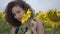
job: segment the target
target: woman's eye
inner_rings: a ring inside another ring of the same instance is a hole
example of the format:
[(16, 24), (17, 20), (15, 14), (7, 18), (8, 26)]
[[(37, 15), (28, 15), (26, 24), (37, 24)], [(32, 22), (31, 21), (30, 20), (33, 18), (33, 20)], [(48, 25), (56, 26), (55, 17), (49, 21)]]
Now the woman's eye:
[(21, 11), (17, 11), (18, 15), (20, 12)]

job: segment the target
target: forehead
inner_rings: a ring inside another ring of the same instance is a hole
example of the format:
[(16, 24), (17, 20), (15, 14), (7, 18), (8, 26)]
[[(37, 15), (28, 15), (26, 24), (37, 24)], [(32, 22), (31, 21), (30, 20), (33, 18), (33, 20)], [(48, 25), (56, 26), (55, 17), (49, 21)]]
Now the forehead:
[(20, 11), (24, 9), (20, 8), (22, 7), (16, 6), (12, 8), (12, 11), (18, 11), (19, 10)]

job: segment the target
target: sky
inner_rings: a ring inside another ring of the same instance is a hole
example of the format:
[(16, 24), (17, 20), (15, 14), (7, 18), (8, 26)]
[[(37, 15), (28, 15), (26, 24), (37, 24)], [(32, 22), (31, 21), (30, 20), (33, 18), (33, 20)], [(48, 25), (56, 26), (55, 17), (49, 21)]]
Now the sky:
[[(60, 0), (24, 0), (25, 2), (29, 4), (32, 8), (33, 9), (37, 12), (40, 10), (44, 12), (45, 12), (50, 9), (56, 9), (60, 11)], [(0, 12), (4, 11), (6, 7), (9, 2), (14, 1), (12, 0), (0, 0)]]

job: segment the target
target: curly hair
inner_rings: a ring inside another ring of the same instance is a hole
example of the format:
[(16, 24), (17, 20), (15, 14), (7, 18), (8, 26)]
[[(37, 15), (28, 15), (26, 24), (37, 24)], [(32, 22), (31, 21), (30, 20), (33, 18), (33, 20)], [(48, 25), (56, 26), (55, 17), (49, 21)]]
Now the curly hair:
[[(12, 8), (18, 5), (20, 7), (24, 10), (27, 11), (29, 9), (33, 12), (30, 6), (25, 2), (21, 0), (19, 1), (12, 1), (9, 3), (8, 4), (5, 10), (6, 14), (6, 19), (10, 25), (11, 24), (13, 26), (20, 26), (21, 24), (21, 22), (15, 19), (12, 13)], [(31, 17), (32, 17), (32, 16), (31, 15)]]

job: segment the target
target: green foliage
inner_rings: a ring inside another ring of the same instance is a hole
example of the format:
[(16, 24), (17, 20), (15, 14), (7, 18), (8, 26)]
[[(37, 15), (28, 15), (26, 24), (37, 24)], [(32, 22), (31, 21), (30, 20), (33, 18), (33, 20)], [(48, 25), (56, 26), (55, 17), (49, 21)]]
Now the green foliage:
[(0, 34), (10, 34), (11, 28), (11, 26), (6, 22), (2, 21), (1, 16), (0, 15)]

